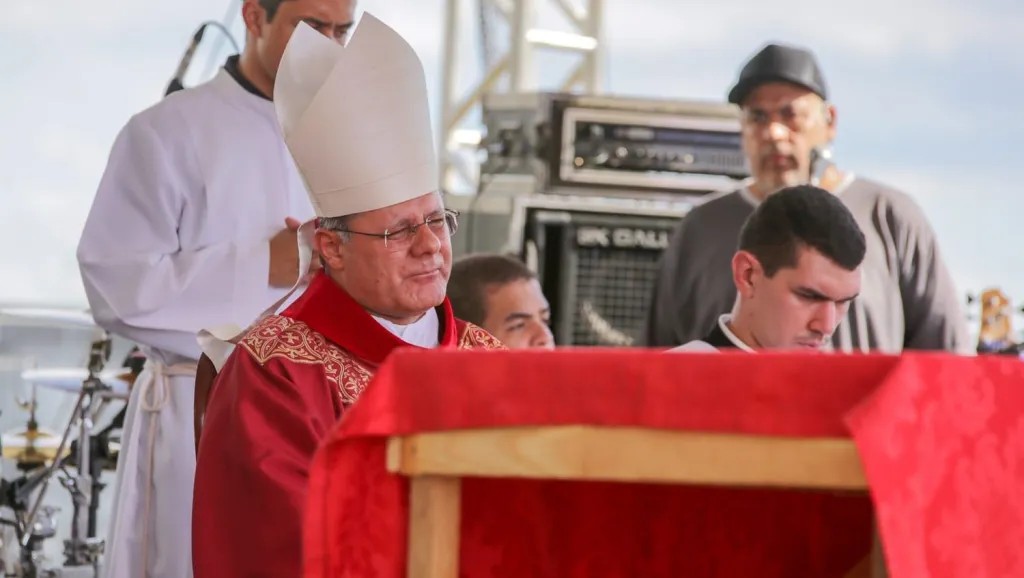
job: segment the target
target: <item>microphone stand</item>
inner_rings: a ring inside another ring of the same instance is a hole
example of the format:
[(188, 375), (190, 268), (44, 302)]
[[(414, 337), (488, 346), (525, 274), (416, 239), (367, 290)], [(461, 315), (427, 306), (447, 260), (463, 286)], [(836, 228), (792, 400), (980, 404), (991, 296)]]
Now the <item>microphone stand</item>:
[(183, 79), (189, 68), (195, 53), (199, 46), (208, 27), (213, 27), (223, 33), (225, 37), (229, 40), (236, 52), (240, 52), (239, 46), (228, 28), (220, 22), (211, 20), (203, 23), (197, 29), (184, 53), (174, 74), (165, 91), (165, 97), (173, 93), (184, 89)]
[(169, 95), (172, 93), (183, 89), (183, 78), (188, 69), (192, 59), (202, 39), (208, 24), (203, 22), (196, 31), (185, 52), (174, 75), (165, 92), (165, 96)]
[(820, 187), (822, 179), (828, 169), (834, 165), (832, 158), (833, 156), (830, 148), (824, 147), (814, 147), (810, 153), (809, 174), (809, 184), (816, 187)]

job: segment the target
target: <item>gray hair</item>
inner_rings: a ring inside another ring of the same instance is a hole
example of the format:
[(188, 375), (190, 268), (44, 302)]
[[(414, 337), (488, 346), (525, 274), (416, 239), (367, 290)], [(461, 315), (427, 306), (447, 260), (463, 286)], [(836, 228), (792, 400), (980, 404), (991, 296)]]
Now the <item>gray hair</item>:
[(347, 232), (348, 224), (348, 216), (337, 216), (335, 217), (323, 217), (318, 220), (318, 228), (324, 230), (331, 230), (339, 233), (342, 242), (348, 242), (352, 236)]

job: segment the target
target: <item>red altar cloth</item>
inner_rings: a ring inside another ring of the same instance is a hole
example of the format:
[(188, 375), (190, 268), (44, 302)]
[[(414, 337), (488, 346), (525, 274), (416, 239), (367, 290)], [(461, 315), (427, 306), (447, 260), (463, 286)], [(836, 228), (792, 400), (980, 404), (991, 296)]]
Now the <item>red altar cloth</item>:
[[(905, 486), (929, 475), (892, 475), (892, 463), (876, 467), (876, 451), (898, 466), (904, 466), (886, 444), (893, 420), (913, 426), (906, 411), (920, 400), (943, 395), (927, 384), (960, 377), (988, 379), (1000, 393), (1018, 375), (1010, 365), (997, 371), (988, 359), (760, 354), (674, 355), (638, 350), (580, 350), (555, 352), (399, 352), (392, 356), (318, 453), (311, 475), (305, 539), (307, 578), (366, 577), (400, 578), (406, 571), (408, 481), (385, 470), (385, 445), (387, 436), (467, 428), (582, 424), (809, 437), (850, 435), (843, 420), (851, 415), (871, 481), (882, 477), (883, 536), (899, 578), (929, 575), (908, 573), (900, 539), (919, 539), (924, 529), (899, 521), (922, 514), (920, 508), (904, 509)], [(840, 577), (868, 553), (872, 528), (872, 504), (866, 496), (827, 492), (497, 479), (467, 479), (463, 481), (460, 575), (471, 578), (668, 576), (765, 577)], [(970, 529), (945, 533), (943, 556), (959, 555), (950, 540), (979, 532)], [(1009, 474), (1021, 478), (1020, 459), (1007, 463)], [(953, 576), (951, 568), (939, 566), (929, 576)], [(902, 426), (897, 433), (910, 440), (913, 427)], [(1019, 537), (1024, 530), (1019, 524), (1004, 531)], [(954, 507), (955, 503), (926, 503), (927, 508)], [(1003, 522), (1020, 521), (1018, 514), (1007, 513)], [(1013, 456), (1022, 456), (1019, 432)], [(907, 441), (903, 450), (928, 447)], [(894, 418), (890, 406), (904, 412)], [(915, 461), (928, 467), (930, 457)], [(909, 388), (919, 396), (902, 395)]]
[(851, 413), (848, 419), (874, 495), (892, 578), (1024, 578), (1024, 362), (1010, 357), (984, 357), (965, 359), (936, 355), (923, 355), (903, 360), (879, 389)]

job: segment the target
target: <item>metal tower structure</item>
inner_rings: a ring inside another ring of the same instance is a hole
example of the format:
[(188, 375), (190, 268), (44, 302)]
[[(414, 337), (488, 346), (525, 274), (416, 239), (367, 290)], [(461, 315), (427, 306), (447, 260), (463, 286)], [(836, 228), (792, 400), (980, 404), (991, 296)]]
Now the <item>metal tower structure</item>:
[[(446, 0), (439, 142), (438, 146), (443, 189), (457, 193), (472, 192), (476, 190), (478, 167), (474, 153), (480, 140), (481, 124), (479, 114), (484, 94), (497, 92), (516, 93), (546, 90), (600, 94), (603, 88), (604, 45), (602, 27), (603, 0)], [(578, 55), (570, 73), (561, 81), (541, 86), (538, 70), (539, 57), (552, 51)], [(460, 92), (459, 73), (468, 70), (481, 71), (464, 92)], [(477, 51), (472, 50), (466, 39), (477, 36)], [(470, 59), (481, 56), (482, 66), (474, 66)], [(477, 13), (475, 21), (471, 12), (474, 2)], [(562, 26), (551, 26), (560, 19)]]

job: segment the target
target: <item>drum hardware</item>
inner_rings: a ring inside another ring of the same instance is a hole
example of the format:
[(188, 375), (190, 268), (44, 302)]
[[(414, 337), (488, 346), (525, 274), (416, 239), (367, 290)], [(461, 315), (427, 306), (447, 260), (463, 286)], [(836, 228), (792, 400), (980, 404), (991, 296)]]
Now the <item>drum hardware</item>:
[[(21, 475), (13, 480), (0, 479), (0, 530), (6, 529), (0, 540), (0, 577), (39, 578), (96, 578), (106, 545), (97, 535), (99, 497), (106, 484), (100, 483), (103, 470), (116, 470), (125, 411), (124, 406), (109, 424), (99, 429), (96, 423), (108, 404), (116, 400), (127, 400), (130, 388), (146, 360), (136, 347), (126, 360), (123, 368), (103, 370), (111, 355), (112, 341), (107, 332), (99, 332), (91, 341), (87, 368), (29, 370), (22, 373), (23, 380), (32, 386), (30, 401), (18, 400), (18, 405), (29, 413), (27, 427), (0, 436), (0, 448), (4, 457), (14, 460)], [(77, 394), (77, 401), (61, 434), (46, 430), (37, 423), (37, 385)], [(44, 543), (56, 535), (59, 509), (44, 504), (53, 477), (72, 495), (71, 537), (63, 543), (62, 561), (44, 560)], [(0, 325), (10, 324), (48, 327), (96, 329), (88, 318), (45, 311), (0, 309)]]
[[(8, 506), (15, 512), (16, 520), (0, 520), (0, 523), (13, 527), (19, 543), (26, 544), (20, 549), (19, 563), (21, 570), (17, 576), (57, 577), (70, 574), (54, 570), (42, 571), (41, 543), (55, 535), (57, 508), (42, 506), (33, 523), (29, 525), (25, 513), (29, 508), (31, 495), (49, 478), (50, 468), (37, 466), (25, 475), (13, 481), (0, 480), (0, 505)], [(106, 486), (99, 481), (103, 469), (113, 469), (117, 459), (117, 442), (110, 441), (111, 436), (123, 423), (118, 415), (105, 429), (90, 438), (91, 449), (90, 474), (93, 486), (88, 506), (88, 537), (81, 542), (66, 541), (65, 548), (72, 553), (71, 559), (99, 560), (104, 548), (103, 540), (96, 538), (96, 530), (100, 491)], [(78, 440), (69, 443), (69, 450), (57, 461), (53, 470), (59, 473), (61, 484), (72, 494), (75, 505), (83, 503), (84, 496), (77, 489), (77, 479), (66, 468), (77, 466)], [(64, 568), (69, 571), (77, 566), (70, 564)], [(95, 576), (99, 574), (93, 573), (87, 576)]]
[(47, 506), (42, 508), (40, 514), (33, 523), (28, 532), (28, 546), (22, 550), (20, 561), (24, 578), (47, 576), (48, 572), (41, 570), (43, 566), (42, 545), (43, 541), (56, 535), (57, 524), (56, 515), (60, 509)]
[[(0, 553), (7, 547), (18, 547), (18, 552), (0, 560), (0, 575), (25, 578), (93, 578), (99, 575), (99, 566), (105, 547), (104, 540), (97, 537), (99, 496), (104, 486), (100, 479), (104, 469), (115, 470), (120, 448), (119, 432), (122, 428), (126, 408), (122, 408), (108, 425), (97, 432), (94, 421), (110, 401), (127, 398), (127, 391), (137, 375), (135, 364), (115, 372), (102, 370), (111, 353), (111, 339), (105, 334), (91, 344), (87, 370), (40, 370), (22, 374), (33, 387), (31, 401), (18, 400), (19, 405), (30, 413), (26, 428), (3, 435), (3, 456), (15, 459), (23, 474), (16, 480), (0, 480), (0, 506), (14, 511), (13, 519), (0, 518), (0, 526), (13, 527), (14, 540), (0, 539)], [(43, 543), (56, 535), (58, 509), (42, 505), (54, 475), (71, 496), (73, 505), (71, 537), (64, 542), (63, 565), (43, 568)], [(36, 418), (36, 385), (77, 393), (78, 398), (70, 418), (61, 435), (39, 428)], [(81, 378), (77, 386), (73, 381), (75, 377)]]
[(7, 574), (6, 567), (4, 576), (18, 576), (24, 578), (49, 576), (51, 574), (42, 570), (43, 562), (42, 547), (44, 541), (56, 535), (58, 507), (42, 506), (30, 524), (26, 515), (31, 495), (46, 479), (45, 468), (38, 468), (13, 481), (0, 480), (0, 503), (10, 508), (15, 514), (15, 520), (0, 520), (3, 525), (13, 527), (19, 548), (16, 574)]
[(73, 495), (73, 503), (78, 504), (74, 497), (87, 501), (87, 536), (92, 537), (97, 535), (97, 524), (100, 492), (107, 486), (101, 480), (103, 471), (115, 469), (120, 446), (119, 442), (110, 441), (113, 431), (120, 426), (116, 421), (89, 438), (90, 449), (88, 451), (90, 458), (88, 467), (91, 486), (88, 496), (83, 496), (78, 493), (77, 486), (78, 481), (66, 470), (67, 466), (78, 468), (78, 457), (81, 453), (79, 447), (80, 440), (71, 441), (69, 454), (63, 461), (61, 470), (64, 475), (61, 479), (61, 484)]
[[(25, 527), (33, 527), (39, 514), (51, 480), (59, 469), (63, 474), (61, 482), (71, 493), (73, 506), (71, 538), (65, 541), (65, 564), (69, 566), (93, 566), (97, 568), (103, 551), (103, 541), (95, 538), (95, 524), (96, 500), (100, 487), (98, 481), (102, 460), (94, 460), (93, 417), (109, 399), (110, 388), (99, 376), (111, 353), (111, 339), (105, 332), (103, 337), (92, 343), (88, 363), (88, 374), (82, 385), (72, 416), (64, 430), (55, 455), (63, 457), (72, 430), (77, 426), (78, 432), (77, 441), (89, 440), (89, 443), (71, 443), (68, 455), (52, 462), (38, 474), (41, 478), (39, 493), (25, 519)], [(23, 532), (19, 539), (23, 552), (31, 550), (32, 532)], [(78, 475), (72, 475), (64, 468), (73, 459)]]

